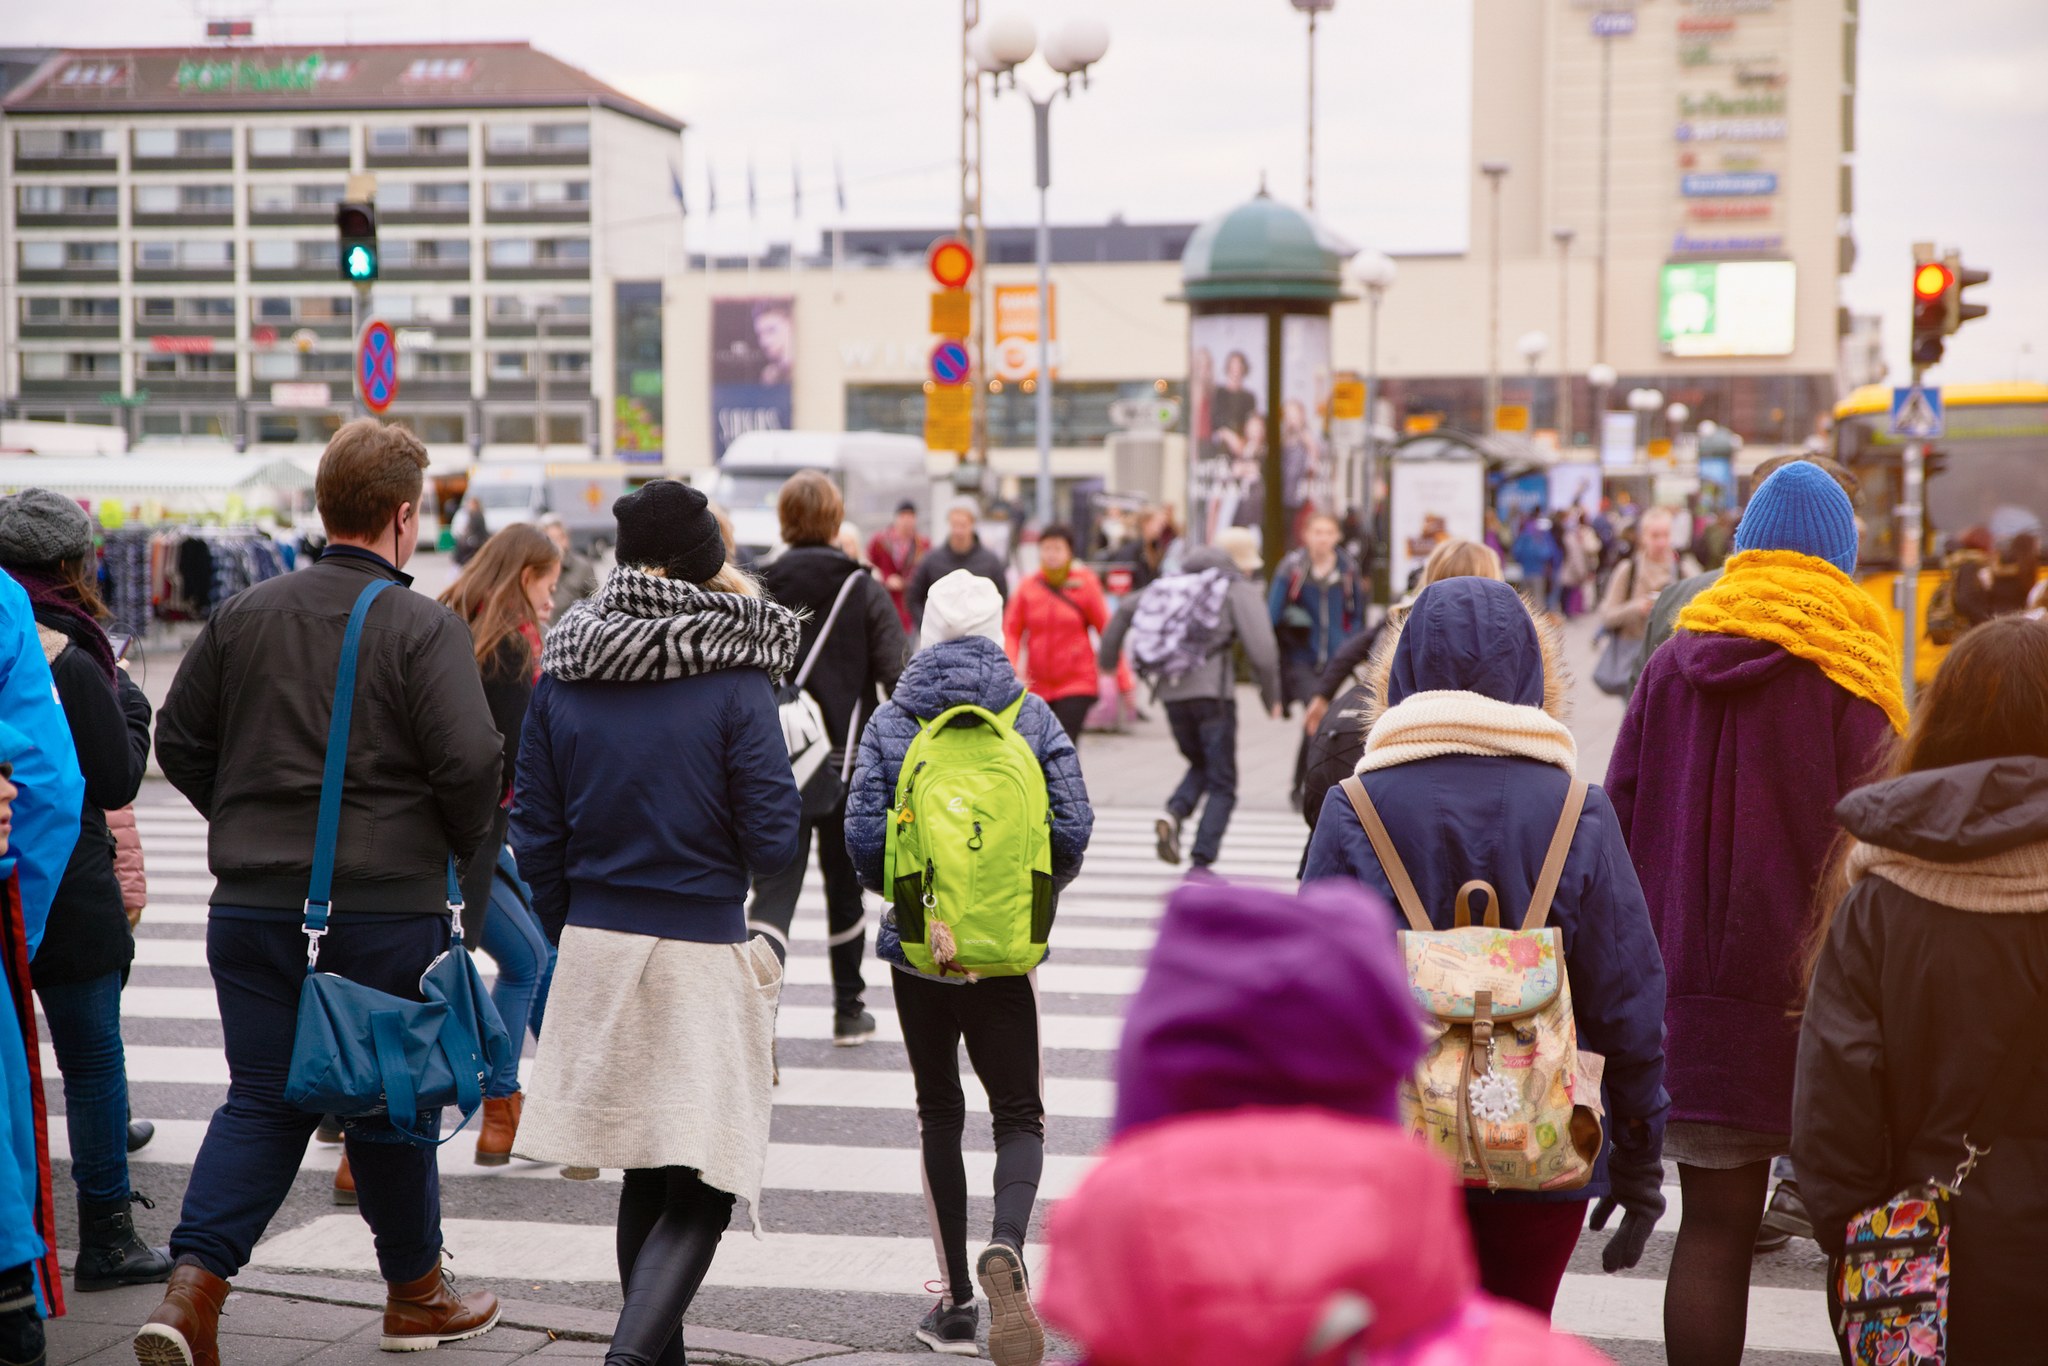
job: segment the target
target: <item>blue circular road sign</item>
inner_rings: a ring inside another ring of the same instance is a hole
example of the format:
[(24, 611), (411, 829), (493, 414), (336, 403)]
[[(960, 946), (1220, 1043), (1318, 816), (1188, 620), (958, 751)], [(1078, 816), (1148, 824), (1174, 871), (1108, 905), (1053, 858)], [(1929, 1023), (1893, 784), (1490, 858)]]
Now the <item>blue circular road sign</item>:
[(933, 380), (939, 384), (951, 386), (966, 383), (971, 371), (971, 362), (966, 345), (957, 339), (940, 342), (930, 353), (929, 372)]
[(357, 373), (364, 405), (373, 412), (381, 414), (393, 403), (398, 391), (397, 357), (399, 348), (392, 330), (386, 322), (379, 320), (366, 325), (359, 347)]

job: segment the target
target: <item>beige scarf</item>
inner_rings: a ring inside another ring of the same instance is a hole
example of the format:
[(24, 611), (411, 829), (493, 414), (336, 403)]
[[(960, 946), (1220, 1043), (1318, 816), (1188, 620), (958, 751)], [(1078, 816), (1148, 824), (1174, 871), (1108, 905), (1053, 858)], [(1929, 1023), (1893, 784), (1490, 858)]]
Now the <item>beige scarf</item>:
[(1968, 911), (1988, 913), (2048, 913), (2048, 841), (2040, 841), (1980, 859), (1940, 864), (1894, 850), (1859, 842), (1852, 847), (1846, 868), (1851, 882), (1873, 875), (1937, 904)]
[(1572, 734), (1564, 724), (1540, 707), (1515, 705), (1467, 691), (1429, 691), (1411, 695), (1381, 714), (1368, 734), (1365, 751), (1355, 770), (1360, 774), (1447, 754), (1520, 757), (1551, 764), (1575, 776), (1576, 748)]

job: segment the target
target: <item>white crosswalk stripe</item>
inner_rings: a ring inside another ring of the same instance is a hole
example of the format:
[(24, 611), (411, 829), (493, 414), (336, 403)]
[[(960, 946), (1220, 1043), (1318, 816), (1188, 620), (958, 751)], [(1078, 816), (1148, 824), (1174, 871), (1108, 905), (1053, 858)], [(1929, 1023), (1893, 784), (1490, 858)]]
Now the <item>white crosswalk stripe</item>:
[[(930, 1239), (896, 1224), (862, 1227), (859, 1216), (835, 1234), (776, 1231), (776, 1202), (849, 1196), (921, 1198), (911, 1078), (897, 1051), (816, 1051), (831, 1035), (832, 1012), (821, 992), (800, 990), (781, 1007), (777, 1034), (787, 1042), (775, 1101), (778, 1117), (889, 1116), (890, 1141), (819, 1142), (816, 1124), (801, 1127), (810, 1141), (774, 1141), (769, 1148), (764, 1205), (768, 1236), (728, 1235), (709, 1283), (736, 1290), (834, 1290), (867, 1295), (915, 1295), (934, 1273)], [(1049, 1126), (1082, 1123), (1098, 1132), (1115, 1102), (1107, 1064), (1121, 1031), (1120, 1005), (1139, 983), (1165, 898), (1181, 876), (1155, 857), (1153, 812), (1103, 810), (1081, 879), (1061, 901), (1052, 959), (1040, 970)], [(210, 892), (204, 821), (172, 797), (139, 807), (153, 899), (138, 933), (136, 977), (123, 996), (130, 1080), (139, 1086), (176, 1086), (213, 1103), (228, 1078), (218, 1044), (189, 1042), (194, 1023), (219, 1019), (212, 989), (191, 970), (205, 968), (204, 926)], [(468, 1275), (561, 1282), (610, 1282), (617, 1273), (610, 1225), (450, 1217), (445, 1230)], [(1662, 1280), (1568, 1274), (1555, 1315), (1558, 1326), (1595, 1339), (1662, 1340)], [(257, 1266), (362, 1273), (375, 1265), (367, 1227), (345, 1212), (274, 1230), (256, 1252)], [(1287, 813), (1241, 811), (1234, 821), (1217, 871), (1237, 881), (1292, 885), (1306, 831)], [(1749, 1343), (1752, 1349), (1833, 1355), (1818, 1291), (1753, 1289)], [(829, 986), (822, 885), (814, 869), (804, 884), (785, 982), (798, 990)], [(475, 1166), (471, 1143), (458, 1139), (439, 1150), (445, 1190), (463, 1182), (557, 1180), (559, 1168), (520, 1160), (495, 1168)], [(206, 1131), (203, 1118), (167, 1119), (137, 1162), (190, 1164)], [(1083, 1177), (1094, 1159), (1070, 1154), (1047, 1157), (1042, 1199), (1059, 1200)], [(879, 963), (866, 969), (880, 1045), (902, 1038)], [(994, 1155), (967, 1153), (971, 1189), (987, 1194)], [(310, 1144), (303, 1170), (332, 1171), (340, 1149)], [(1659, 1233), (1675, 1232), (1681, 1203), (1674, 1184)], [(963, 1066), (969, 1108), (986, 1113), (986, 1097)], [(46, 1044), (46, 1075), (55, 1076)]]

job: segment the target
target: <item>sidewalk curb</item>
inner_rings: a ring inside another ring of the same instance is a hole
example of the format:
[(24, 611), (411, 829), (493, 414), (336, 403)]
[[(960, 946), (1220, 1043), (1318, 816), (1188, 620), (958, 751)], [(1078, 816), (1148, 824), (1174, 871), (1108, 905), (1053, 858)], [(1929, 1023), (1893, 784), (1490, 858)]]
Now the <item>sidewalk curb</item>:
[[(735, 1361), (780, 1366), (851, 1355), (857, 1350), (842, 1344), (824, 1343), (692, 1326), (688, 1330), (690, 1356), (706, 1353)], [(245, 1271), (232, 1282), (235, 1291), (265, 1296), (377, 1310), (384, 1308), (384, 1294), (380, 1284), (289, 1273)], [(544, 1333), (558, 1340), (609, 1342), (618, 1316), (614, 1312), (543, 1302), (501, 1298), (501, 1327)]]

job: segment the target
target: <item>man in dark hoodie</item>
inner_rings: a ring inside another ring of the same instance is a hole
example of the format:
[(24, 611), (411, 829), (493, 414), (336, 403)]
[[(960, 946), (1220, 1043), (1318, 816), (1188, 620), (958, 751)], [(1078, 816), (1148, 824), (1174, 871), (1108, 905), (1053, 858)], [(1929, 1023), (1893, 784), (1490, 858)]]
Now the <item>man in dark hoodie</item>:
[(921, 556), (905, 590), (905, 602), (914, 628), (921, 626), (927, 598), (933, 586), (948, 575), (962, 569), (990, 581), (1005, 601), (1008, 593), (1007, 575), (1002, 559), (984, 545), (978, 534), (978, 512), (972, 500), (962, 497), (954, 501), (947, 511), (948, 536)]

